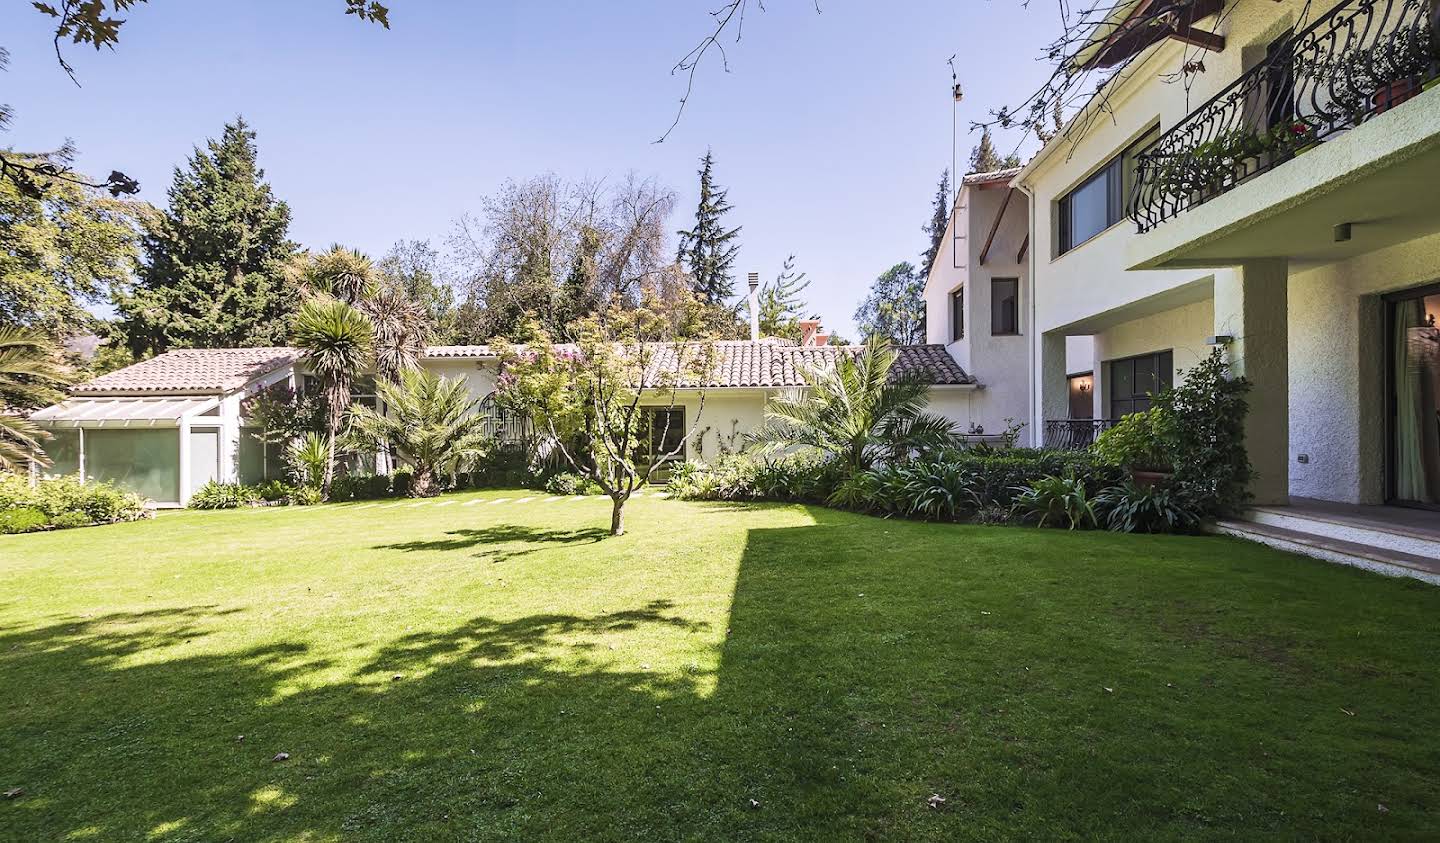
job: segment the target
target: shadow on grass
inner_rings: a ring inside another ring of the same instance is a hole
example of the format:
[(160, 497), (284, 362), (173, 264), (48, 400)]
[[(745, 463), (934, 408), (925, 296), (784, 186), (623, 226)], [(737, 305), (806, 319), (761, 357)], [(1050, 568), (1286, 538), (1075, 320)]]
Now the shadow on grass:
[[(969, 530), (963, 547), (946, 526), (891, 523), (813, 509), (814, 526), (749, 530), (728, 614), (705, 614), (659, 598), (614, 612), (474, 616), (446, 628), (403, 633), (342, 668), (304, 643), (286, 640), (214, 655), (186, 651), (215, 632), (213, 606), (62, 620), (36, 629), (0, 629), (0, 787), (24, 786), (26, 796), (0, 803), (0, 825), (19, 839), (541, 839), (899, 839), (1240, 836), (1425, 837), (1440, 821), (1430, 797), (1440, 723), (1433, 667), (1440, 597), (1319, 568), (1291, 584), (1216, 577), (1215, 542), (1135, 542), (1136, 547), (1177, 548), (1157, 573), (1117, 563), (1100, 535)], [(528, 553), (583, 533), (496, 528), (419, 549), (460, 551), (488, 541), (517, 542)], [(1278, 629), (1291, 635), (1294, 657), (1316, 668), (1302, 678), (1233, 646)], [(1172, 631), (1173, 614), (1188, 605), (1225, 637), (1226, 646)], [(1356, 635), (1361, 615), (1389, 636)], [(1366, 717), (1350, 718), (1338, 708), (1364, 702)], [(1019, 553), (1026, 565), (998, 563)]]
[[(409, 552), (449, 552), (475, 548), (485, 548), (483, 553), (475, 554), (500, 562), (544, 550), (547, 545), (594, 544), (608, 536), (608, 531), (598, 528), (556, 529), (540, 529), (517, 525), (497, 525), (492, 527), (454, 530), (445, 533), (446, 538), (413, 541), (375, 546), (375, 549)], [(498, 549), (506, 545), (517, 545), (512, 549)]]

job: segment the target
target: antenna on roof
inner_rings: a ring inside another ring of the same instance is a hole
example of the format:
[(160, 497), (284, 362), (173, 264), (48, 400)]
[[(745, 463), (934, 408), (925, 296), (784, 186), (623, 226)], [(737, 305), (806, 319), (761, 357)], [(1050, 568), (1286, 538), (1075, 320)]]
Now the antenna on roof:
[(952, 165), (950, 171), (953, 192), (952, 203), (958, 198), (959, 186), (961, 178), (957, 171), (958, 123), (958, 108), (963, 99), (963, 89), (958, 80), (958, 76), (955, 66), (956, 53), (952, 55), (946, 62), (951, 68), (952, 116)]

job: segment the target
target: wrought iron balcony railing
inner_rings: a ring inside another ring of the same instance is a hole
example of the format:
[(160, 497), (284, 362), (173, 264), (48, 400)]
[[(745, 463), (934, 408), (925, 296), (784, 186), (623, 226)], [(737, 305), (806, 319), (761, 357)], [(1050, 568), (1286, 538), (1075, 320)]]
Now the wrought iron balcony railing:
[(1102, 432), (1115, 424), (1115, 420), (1099, 419), (1054, 419), (1045, 421), (1044, 438), (1044, 448), (1063, 450), (1082, 450), (1092, 445)]
[(1139, 157), (1129, 211), (1142, 233), (1279, 165), (1332, 136), (1348, 130), (1418, 94), (1426, 83), (1440, 76), (1440, 39), (1436, 38), (1438, 0), (1350, 0), (1335, 7), (1286, 40), (1273, 45), (1265, 59), (1165, 133)]

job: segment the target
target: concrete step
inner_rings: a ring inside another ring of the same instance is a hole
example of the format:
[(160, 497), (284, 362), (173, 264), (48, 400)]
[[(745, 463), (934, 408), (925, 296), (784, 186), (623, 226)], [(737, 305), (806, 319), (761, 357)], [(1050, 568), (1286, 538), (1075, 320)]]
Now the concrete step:
[(1235, 536), (1264, 544), (1279, 549), (1302, 554), (1326, 561), (1349, 565), (1391, 576), (1409, 577), (1440, 585), (1440, 559), (1375, 546), (1251, 521), (1237, 520), (1221, 520), (1208, 529), (1212, 532)]
[[(1440, 560), (1440, 530), (1425, 530), (1344, 514), (1309, 511), (1301, 508), (1261, 506), (1248, 509), (1243, 516), (1243, 520), (1314, 536), (1328, 538), (1436, 560)], [(1436, 513), (1436, 524), (1440, 527), (1440, 513)]]

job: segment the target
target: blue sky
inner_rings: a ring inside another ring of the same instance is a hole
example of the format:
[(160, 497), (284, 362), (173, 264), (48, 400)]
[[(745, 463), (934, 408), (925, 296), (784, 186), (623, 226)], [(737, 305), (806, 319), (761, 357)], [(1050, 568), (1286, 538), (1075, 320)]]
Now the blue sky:
[(82, 86), (77, 88), (57, 66), (50, 50), (48, 20), (20, 2), (7, 5), (1, 43), (12, 52), (2, 98), (17, 110), (12, 130), (0, 143), (24, 149), (51, 149), (68, 136), (80, 147), (82, 167), (101, 174), (117, 168), (142, 181), (141, 197), (162, 205), (174, 166), (238, 113), (258, 130), (262, 163), (278, 195), (293, 207), (292, 237), (312, 248), (340, 241), (379, 256), (397, 239), (428, 239), (440, 246), (460, 214), (472, 211), (507, 178), (551, 172), (570, 178), (654, 174), (679, 192), (676, 228), (693, 212), (696, 161), (709, 146), (743, 229), (738, 269), (773, 276), (789, 252), (812, 280), (809, 298), (829, 327), (854, 337), (851, 315), (872, 279), (896, 261), (917, 259), (936, 181), (952, 156), (948, 58), (954, 54), (967, 95), (960, 112), (962, 161), (978, 136), (964, 134), (967, 122), (1036, 88), (1048, 71), (1036, 58), (1057, 25), (1052, 6), (1009, 0), (820, 1), (770, 0), (764, 14), (752, 5), (741, 44), (728, 43), (730, 73), (715, 60), (700, 75), (690, 108), (665, 144), (652, 143), (669, 125), (684, 82), (669, 69), (707, 31), (713, 0), (458, 2), (391, 0), (391, 31), (345, 18), (340, 0), (155, 0), (131, 12), (115, 52), (68, 49)]

